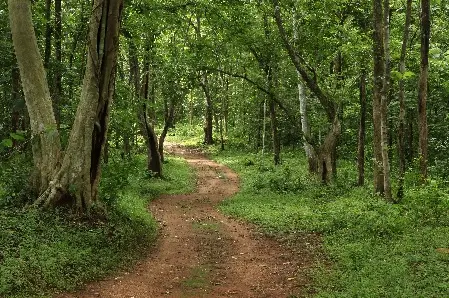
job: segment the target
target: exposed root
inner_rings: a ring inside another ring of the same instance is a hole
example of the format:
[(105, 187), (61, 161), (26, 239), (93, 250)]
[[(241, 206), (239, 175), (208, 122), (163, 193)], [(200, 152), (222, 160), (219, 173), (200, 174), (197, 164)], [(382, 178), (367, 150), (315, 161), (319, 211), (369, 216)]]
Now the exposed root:
[(33, 207), (46, 209), (54, 206), (62, 199), (64, 191), (63, 192), (63, 188), (60, 183), (59, 185), (53, 181), (51, 181), (48, 188), (39, 196), (35, 202), (34, 201)]

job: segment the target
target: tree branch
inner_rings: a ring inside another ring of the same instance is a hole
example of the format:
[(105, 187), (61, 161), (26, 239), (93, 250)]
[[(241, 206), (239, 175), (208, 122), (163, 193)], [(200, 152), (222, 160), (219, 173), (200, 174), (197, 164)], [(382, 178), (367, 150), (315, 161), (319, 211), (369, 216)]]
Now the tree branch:
[[(311, 69), (307, 64), (303, 58), (297, 53), (291, 44), (288, 40), (286, 32), (283, 23), (280, 12), (279, 0), (272, 0), (273, 5), (274, 9), (274, 16), (279, 32), (281, 38), (287, 51), (289, 56), (293, 63), (295, 67), (308, 87), (317, 98), (325, 110), (329, 121), (332, 123), (336, 115), (336, 110), (335, 105), (328, 97), (319, 86), (316, 80), (316, 75), (315, 70)], [(307, 71), (307, 69), (311, 70), (314, 77), (312, 78)]]
[(289, 119), (293, 121), (294, 125), (297, 126), (298, 124), (296, 120), (296, 117), (292, 114), (290, 110), (286, 108), (284, 104), (278, 99), (274, 93), (261, 86), (253, 80), (249, 78), (248, 78), (246, 74), (242, 75), (237, 73), (233, 73), (222, 69), (206, 67), (205, 70), (214, 71), (231, 76), (236, 78), (240, 78), (246, 81), (254, 86), (259, 90), (263, 92), (269, 96), (286, 114)]

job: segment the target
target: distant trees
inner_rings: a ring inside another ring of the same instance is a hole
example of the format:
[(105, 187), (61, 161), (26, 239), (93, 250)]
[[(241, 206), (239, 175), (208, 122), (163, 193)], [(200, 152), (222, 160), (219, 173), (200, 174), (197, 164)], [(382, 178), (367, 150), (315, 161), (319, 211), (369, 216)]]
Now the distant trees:
[[(40, 197), (37, 204), (50, 205), (67, 197), (77, 202), (78, 209), (87, 209), (96, 198), (102, 148), (126, 159), (140, 149), (148, 154), (147, 170), (159, 176), (162, 172), (165, 139), (176, 124), (186, 123), (194, 130), (199, 127), (202, 143), (211, 144), (219, 139), (224, 150), (227, 143), (272, 154), (274, 164), (281, 164), (283, 148), (301, 146), (307, 156), (309, 171), (327, 184), (335, 178), (339, 159), (357, 160), (359, 170), (357, 185), (364, 185), (366, 168), (372, 168), (374, 191), (392, 202), (403, 197), (407, 171), (418, 169), (423, 183), (434, 167), (445, 173), (449, 160), (442, 154), (449, 147), (448, 124), (440, 120), (449, 114), (447, 78), (449, 71), (447, 60), (449, 49), (447, 4), (421, 2), (419, 7), (411, 0), (402, 3), (385, 0), (312, 2), (265, 0), (249, 3), (238, 1), (165, 2), (158, 0), (128, 2), (123, 23), (124, 30), (118, 31), (121, 1), (96, 0), (93, 12), (87, 2), (52, 0), (37, 2), (11, 0), (0, 4), (0, 11), (5, 11), (8, 5), (14, 46), (18, 62), (13, 58), (11, 42), (0, 43), (0, 62), (6, 70), (1, 76), (0, 109), (0, 151), (8, 151), (24, 137), (31, 139), (35, 168), (32, 187)], [(8, 21), (0, 14), (0, 34), (4, 40), (10, 40)], [(102, 19), (106, 2), (114, 19)], [(119, 39), (125, 45), (120, 52), (116, 47)], [(36, 18), (31, 24), (31, 7)], [(113, 116), (109, 127), (109, 113)]]

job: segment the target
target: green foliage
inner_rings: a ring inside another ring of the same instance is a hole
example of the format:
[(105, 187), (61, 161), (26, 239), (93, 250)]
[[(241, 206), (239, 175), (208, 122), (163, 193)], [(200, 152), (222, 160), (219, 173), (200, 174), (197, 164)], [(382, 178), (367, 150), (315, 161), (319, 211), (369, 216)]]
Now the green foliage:
[(299, 153), (289, 153), (284, 156), (283, 164), (277, 168), (265, 165), (270, 164), (269, 158), (258, 155), (226, 151), (217, 153), (216, 158), (238, 171), (242, 178), (242, 191), (221, 205), (221, 210), (230, 215), (243, 218), (258, 225), (267, 233), (279, 235), (293, 235), (300, 232), (313, 232), (323, 235), (323, 243), (325, 251), (334, 264), (330, 267), (317, 268), (313, 274), (318, 297), (443, 297), (447, 295), (449, 284), (448, 250), (449, 246), (449, 191), (434, 181), (424, 188), (409, 188), (401, 204), (389, 204), (372, 194), (371, 189), (355, 187), (352, 181), (356, 181), (354, 166), (348, 163), (340, 164), (338, 177), (334, 184), (325, 186), (303, 171), (307, 167), (305, 158)]
[(27, 194), (28, 196), (28, 190), (27, 183), (30, 175), (31, 163), (31, 158), (25, 154), (14, 154), (8, 159), (0, 163), (0, 209), (13, 206), (18, 206), (23, 205), (24, 202), (28, 201)]
[(178, 124), (175, 131), (169, 134), (166, 140), (172, 142), (181, 143), (186, 146), (190, 146), (195, 147), (200, 146), (203, 141), (202, 137), (203, 129), (202, 125), (188, 125)]
[[(148, 179), (144, 171), (145, 165), (145, 158), (139, 156), (129, 162), (114, 161), (105, 168), (101, 189), (108, 206), (106, 219), (84, 219), (61, 209), (45, 212), (29, 208), (12, 207), (0, 208), (0, 297), (42, 297), (56, 290), (62, 291), (73, 290), (87, 281), (104, 276), (119, 268), (129, 266), (138, 257), (146, 253), (148, 247), (155, 239), (157, 228), (156, 222), (146, 209), (149, 200), (162, 193), (173, 193), (190, 191), (194, 185), (192, 172), (184, 160), (168, 157), (164, 179)], [(10, 185), (0, 184), (1, 201), (8, 200), (8, 190), (12, 189)], [(3, 176), (0, 181), (11, 181)]]

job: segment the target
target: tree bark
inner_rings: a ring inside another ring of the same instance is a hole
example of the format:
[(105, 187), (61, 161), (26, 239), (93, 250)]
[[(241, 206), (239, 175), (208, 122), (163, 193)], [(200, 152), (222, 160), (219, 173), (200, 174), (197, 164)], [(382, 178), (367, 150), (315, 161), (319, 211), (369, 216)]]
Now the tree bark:
[(51, 53), (51, 43), (52, 35), (51, 16), (51, 12), (52, 0), (46, 0), (45, 11), (46, 30), (45, 31), (45, 41), (44, 62), (44, 67), (47, 71), (48, 73), (49, 68)]
[(213, 105), (208, 82), (208, 77), (206, 72), (202, 71), (200, 84), (203, 90), (205, 96), (206, 102), (206, 109), (204, 129), (204, 144), (210, 145), (214, 143), (213, 136)]
[[(134, 86), (135, 96), (138, 98), (143, 98), (144, 102), (142, 110), (139, 114), (139, 120), (142, 132), (147, 148), (147, 169), (157, 177), (162, 176), (162, 166), (161, 157), (158, 150), (158, 140), (153, 128), (153, 124), (150, 118), (150, 122), (149, 120), (148, 110), (153, 110), (148, 108), (147, 103), (152, 103), (153, 101), (151, 91), (150, 93), (152, 83), (151, 80), (151, 71), (150, 67), (151, 55), (150, 51), (152, 46), (152, 41), (148, 42), (145, 48), (145, 55), (143, 71), (144, 73), (143, 84), (140, 84), (140, 78), (139, 63), (137, 55), (137, 50), (132, 40), (130, 40), (130, 46), (129, 50), (130, 54), (130, 70), (131, 68), (130, 80)], [(150, 115), (155, 113), (150, 112)]]
[(53, 102), (53, 106), (55, 114), (55, 118), (58, 128), (59, 128), (61, 120), (61, 100), (63, 95), (62, 84), (62, 29), (62, 9), (61, 0), (55, 0), (55, 51), (56, 65), (54, 71), (54, 81)]
[(362, 70), (362, 74), (360, 80), (360, 117), (358, 137), (358, 186), (363, 186), (365, 182), (365, 148), (366, 126), (366, 112), (367, 108), (366, 91), (366, 77), (365, 70)]
[(148, 144), (147, 148), (149, 157), (148, 162), (148, 170), (156, 177), (162, 176), (162, 166), (161, 157), (158, 150), (159, 149), (158, 144), (157, 137), (151, 124), (148, 120), (147, 111), (147, 107), (144, 103), (143, 110), (143, 120), (145, 127), (146, 137)]
[(374, 131), (373, 135), (374, 151), (374, 191), (382, 195), (385, 193), (383, 164), (382, 145), (382, 92), (384, 89), (384, 81), (383, 77), (385, 73), (385, 54), (383, 32), (383, 23), (382, 0), (373, 0), (374, 25), (373, 38), (374, 79), (373, 102), (373, 121)]
[(390, 4), (389, 0), (384, 0), (383, 32), (385, 56), (385, 65), (383, 79), (384, 79), (382, 92), (381, 93), (381, 127), (382, 159), (383, 175), (384, 181), (385, 199), (389, 201), (393, 201), (391, 186), (390, 169), (388, 139), (389, 141), (388, 132), (388, 109), (391, 71), (390, 58), (390, 33), (389, 18), (390, 10), (389, 6)]
[(34, 166), (32, 181), (32, 189), (39, 194), (47, 189), (51, 180), (55, 168), (59, 168), (61, 157), (61, 145), (54, 115), (45, 71), (42, 59), (39, 51), (32, 21), (31, 6), (30, 0), (9, 0), (8, 5), (11, 31), (22, 83), (26, 104), (28, 110), (32, 135), (32, 146)]
[(165, 121), (163, 130), (159, 138), (159, 153), (162, 163), (165, 159), (164, 154), (164, 144), (168, 131), (173, 125), (175, 114), (175, 104), (174, 100), (171, 100), (169, 105), (168, 112), (165, 118)]
[[(11, 117), (11, 128), (12, 132), (17, 132), (20, 128), (20, 117), (21, 112), (19, 108), (20, 92), (20, 77), (19, 70), (15, 64), (13, 64), (11, 71), (11, 101), (13, 104), (12, 112)], [(13, 147), (16, 147), (17, 143), (17, 141), (13, 139)]]
[[(406, 167), (405, 148), (405, 125), (406, 115), (405, 92), (405, 85), (403, 77), (399, 80), (399, 105), (398, 134), (398, 148), (399, 170), (399, 182), (397, 196), (399, 200), (403, 198), (404, 190), (404, 183)], [(401, 74), (403, 76), (406, 70), (406, 61), (407, 47), (409, 36), (411, 20), (412, 0), (407, 0), (406, 9), (406, 18), (404, 28), (403, 37), (400, 60), (399, 71)]]
[(420, 163), (421, 183), (425, 183), (427, 178), (428, 148), (428, 136), (427, 113), (427, 107), (426, 109), (427, 102), (429, 58), (430, 30), (430, 0), (421, 0), (421, 61), (418, 96), (418, 120), (419, 142), (419, 151), (418, 151)]
[(280, 163), (280, 141), (278, 127), (278, 123), (277, 119), (275, 102), (270, 97), (269, 104), (269, 111), (271, 124), (271, 128), (273, 147), (273, 157), (274, 165), (279, 165)]
[(314, 147), (308, 142), (311, 138), (310, 126), (309, 121), (307, 110), (307, 105), (308, 101), (305, 92), (305, 88), (301, 80), (299, 72), (298, 75), (298, 93), (300, 108), (301, 125), (302, 133), (303, 144), (306, 156), (308, 163), (309, 173), (317, 173), (318, 170), (316, 161), (317, 157)]

